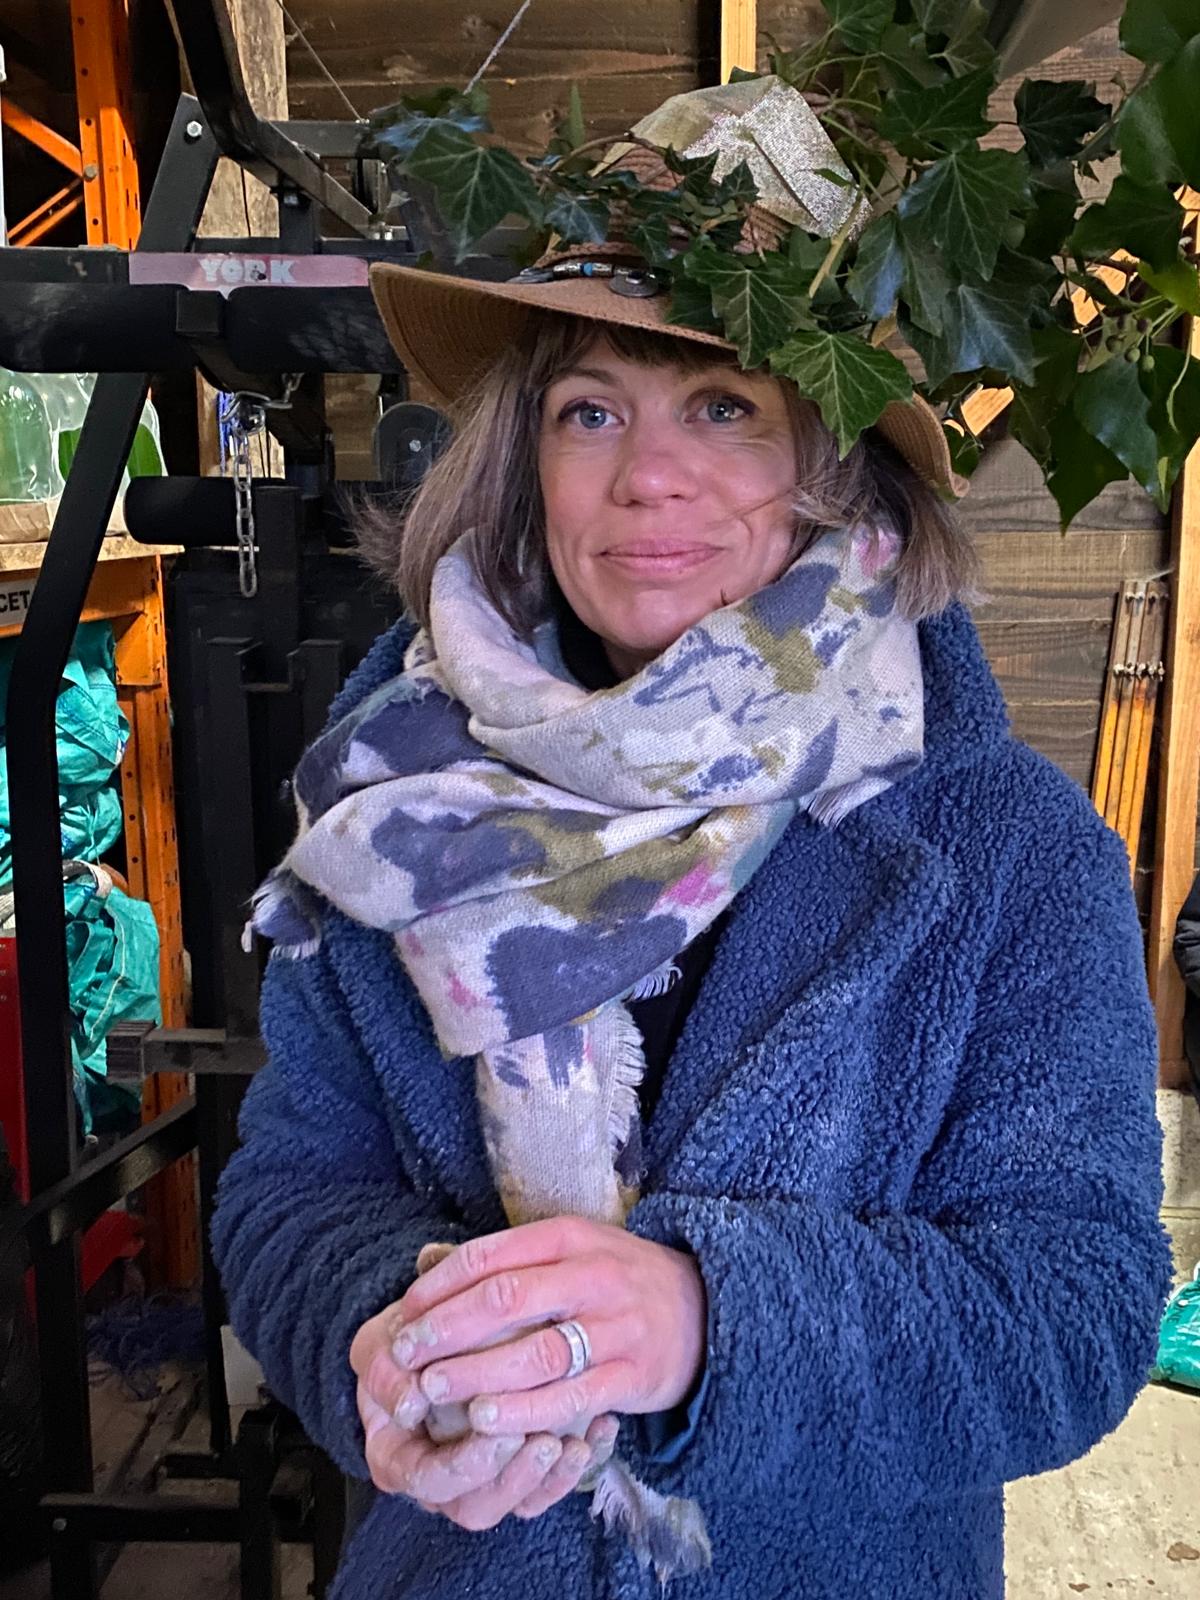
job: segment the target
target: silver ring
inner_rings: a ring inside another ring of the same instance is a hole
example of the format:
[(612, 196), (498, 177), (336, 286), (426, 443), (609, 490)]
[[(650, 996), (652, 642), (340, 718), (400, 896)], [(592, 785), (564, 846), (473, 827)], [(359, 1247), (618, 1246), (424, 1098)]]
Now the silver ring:
[(553, 1325), (566, 1341), (571, 1357), (569, 1369), (564, 1376), (565, 1379), (573, 1379), (579, 1376), (590, 1367), (592, 1360), (592, 1352), (589, 1338), (583, 1327), (576, 1321), (570, 1320), (557, 1323)]

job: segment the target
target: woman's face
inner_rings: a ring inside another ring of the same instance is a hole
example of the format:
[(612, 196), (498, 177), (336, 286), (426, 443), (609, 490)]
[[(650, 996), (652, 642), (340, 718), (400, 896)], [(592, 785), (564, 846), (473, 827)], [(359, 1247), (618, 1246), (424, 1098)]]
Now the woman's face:
[(545, 392), (538, 458), (550, 564), (565, 597), (577, 616), (603, 640), (614, 669), (625, 677), (656, 656), (707, 613), (759, 590), (781, 574), (792, 552), (795, 519), (791, 504), (798, 473), (793, 422), (779, 381), (721, 364), (690, 373), (671, 366), (642, 366), (617, 355), (600, 335)]

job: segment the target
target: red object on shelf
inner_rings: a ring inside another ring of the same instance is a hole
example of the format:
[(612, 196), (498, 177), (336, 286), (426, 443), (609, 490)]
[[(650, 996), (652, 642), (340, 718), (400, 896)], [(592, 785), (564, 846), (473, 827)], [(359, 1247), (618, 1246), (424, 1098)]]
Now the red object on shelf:
[[(11, 1163), (15, 1171), (17, 1193), (22, 1201), (29, 1201), (29, 1169), (25, 1127), (16, 946), (16, 939), (0, 937), (0, 1122)], [(111, 1210), (102, 1214), (83, 1236), (81, 1250), (81, 1272), (85, 1293), (112, 1263), (119, 1258), (130, 1259), (142, 1249), (139, 1220), (123, 1210)]]

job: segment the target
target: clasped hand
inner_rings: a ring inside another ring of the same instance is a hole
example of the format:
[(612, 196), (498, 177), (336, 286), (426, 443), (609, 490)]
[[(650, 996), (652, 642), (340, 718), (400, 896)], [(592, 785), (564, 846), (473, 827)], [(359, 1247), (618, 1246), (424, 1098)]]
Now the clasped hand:
[[(618, 1425), (614, 1413), (652, 1413), (677, 1406), (696, 1382), (704, 1356), (706, 1313), (704, 1282), (691, 1255), (640, 1239), (619, 1228), (563, 1216), (468, 1241), (417, 1280), (403, 1297), (363, 1324), (353, 1341), (349, 1361), (358, 1378), (358, 1404), (372, 1479), (383, 1492), (400, 1493), (474, 1531), (495, 1526), (507, 1516), (536, 1517), (575, 1488), (586, 1472), (612, 1455)], [(465, 1404), (471, 1432), (451, 1443), (434, 1443), (423, 1426), (432, 1405)], [(566, 1341), (552, 1324), (577, 1319), (590, 1337), (593, 1365), (577, 1378), (565, 1379), (570, 1359)]]

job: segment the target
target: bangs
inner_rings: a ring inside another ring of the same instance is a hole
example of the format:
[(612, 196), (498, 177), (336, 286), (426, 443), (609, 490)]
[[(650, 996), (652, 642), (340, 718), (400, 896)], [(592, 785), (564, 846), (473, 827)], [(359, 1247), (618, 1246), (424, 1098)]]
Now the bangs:
[(671, 333), (620, 324), (589, 323), (577, 317), (548, 313), (531, 316), (516, 344), (526, 364), (527, 388), (538, 393), (578, 362), (582, 354), (599, 342), (607, 346), (615, 356), (645, 368), (668, 367), (685, 374), (717, 367), (738, 368), (736, 352)]

